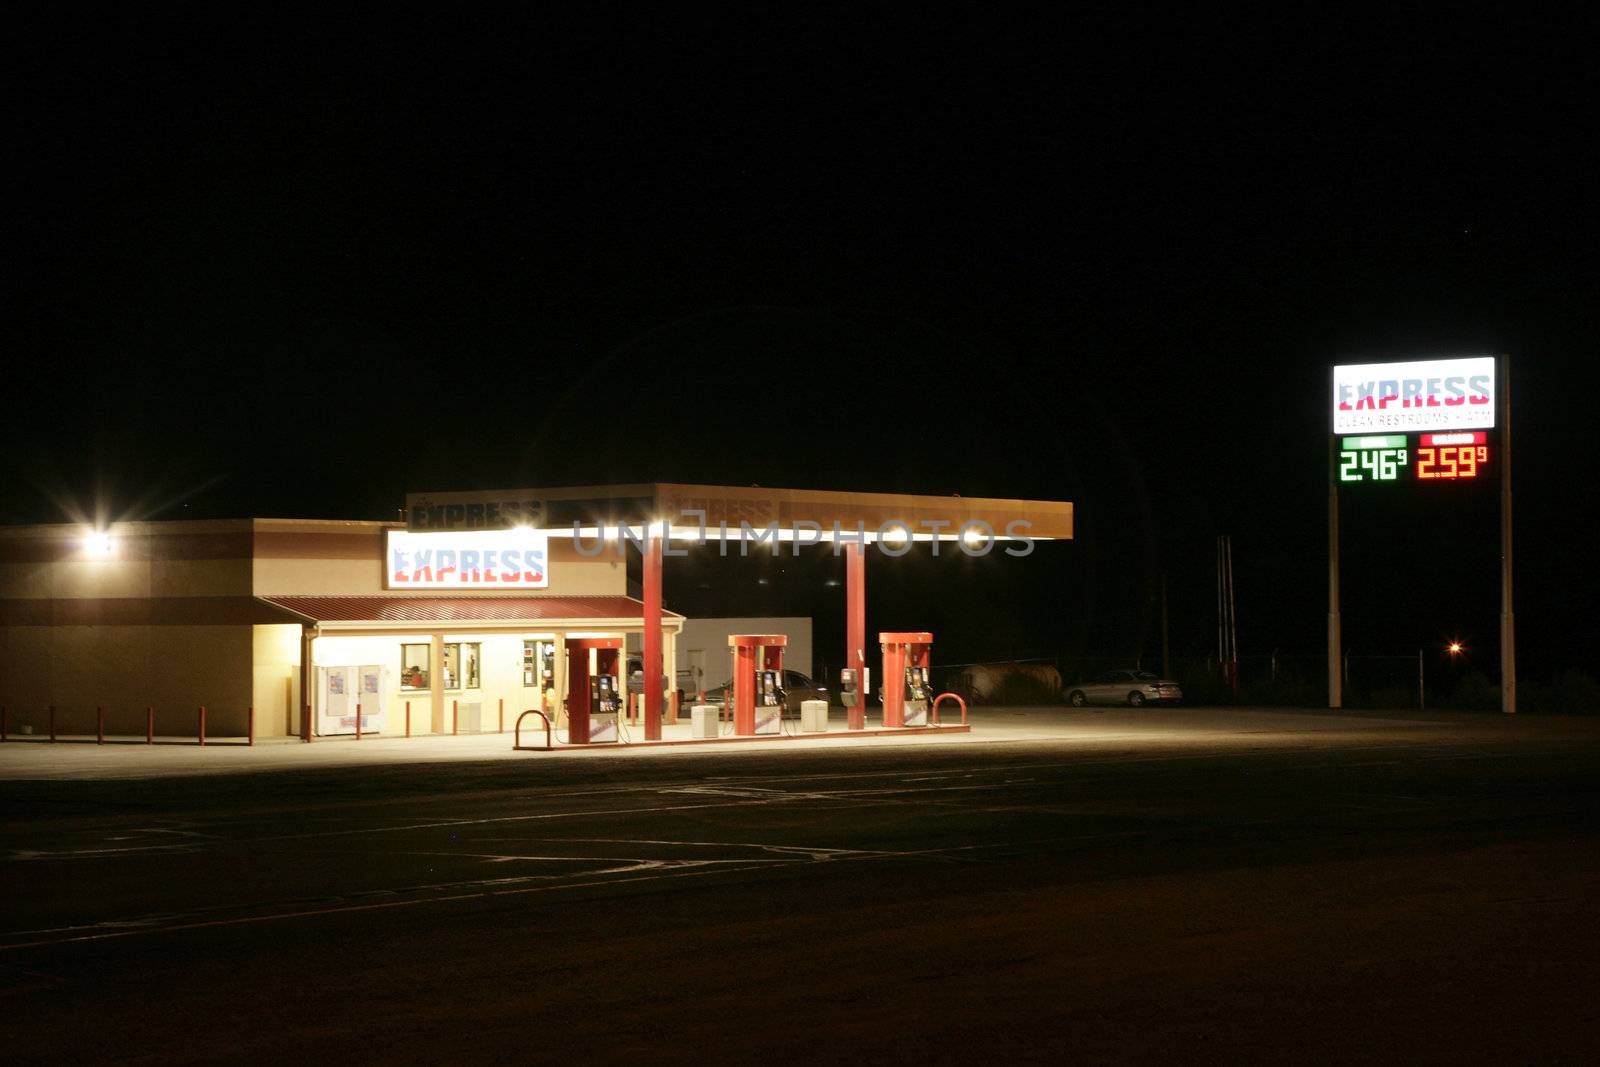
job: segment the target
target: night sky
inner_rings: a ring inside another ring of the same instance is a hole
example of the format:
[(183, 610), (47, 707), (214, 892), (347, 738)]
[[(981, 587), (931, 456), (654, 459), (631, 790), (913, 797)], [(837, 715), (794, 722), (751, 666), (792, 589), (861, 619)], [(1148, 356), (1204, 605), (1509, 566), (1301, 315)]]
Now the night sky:
[[(397, 10), (299, 17), (277, 7), (166, 5), (14, 28), (9, 168), (3, 521), (257, 516), (392, 518), (407, 491), (659, 480), (1073, 499), (1081, 537), (1016, 565), (875, 561), (870, 624), (946, 632), (940, 656), (1159, 654), (1160, 579), (1167, 575), (1175, 655), (1215, 649), (1214, 538), (1233, 536), (1242, 650), (1317, 654), (1324, 636), (1326, 373), (1330, 362), (1510, 352), (1514, 379), (1520, 650), (1525, 673), (1591, 665), (1596, 644), (1592, 511), (1600, 292), (1591, 57), (1558, 25), (1364, 22), (1082, 15), (1008, 21), (922, 6), (886, 13), (758, 5), (716, 13), (583, 5), (584, 15), (501, 19), (454, 5), (429, 18)], [(1403, 654), (1463, 635), (1492, 671), (1498, 598), (1494, 485), (1417, 488), (1346, 502), (1346, 642), (1359, 652)], [(669, 570), (668, 606), (807, 611), (833, 626), (829, 561)]]

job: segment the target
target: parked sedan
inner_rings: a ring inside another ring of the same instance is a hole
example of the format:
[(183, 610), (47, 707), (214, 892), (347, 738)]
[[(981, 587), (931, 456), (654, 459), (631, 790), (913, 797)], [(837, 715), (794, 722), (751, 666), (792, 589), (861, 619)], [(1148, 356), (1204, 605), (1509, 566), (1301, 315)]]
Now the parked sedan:
[(1091, 704), (1124, 704), (1135, 707), (1151, 703), (1177, 702), (1182, 700), (1182, 689), (1176, 681), (1161, 678), (1153, 672), (1135, 670), (1114, 670), (1101, 675), (1086, 683), (1081, 683), (1066, 690), (1068, 700), (1075, 708)]

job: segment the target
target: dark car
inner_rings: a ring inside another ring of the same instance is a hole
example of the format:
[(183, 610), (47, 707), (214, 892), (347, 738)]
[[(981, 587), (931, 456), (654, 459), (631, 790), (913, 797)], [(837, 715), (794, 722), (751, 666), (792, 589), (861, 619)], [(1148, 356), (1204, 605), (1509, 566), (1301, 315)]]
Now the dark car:
[[(694, 695), (693, 691), (692, 672), (686, 669), (677, 671), (676, 686), (681, 707), (688, 707)], [(627, 689), (630, 694), (638, 694), (643, 692), (643, 678), (642, 661), (636, 658), (630, 658), (628, 662), (629, 675), (627, 685)]]
[[(810, 677), (796, 671), (786, 669), (783, 673), (786, 699), (785, 706), (787, 716), (798, 716), (803, 700), (821, 700), (832, 704), (832, 698), (826, 689), (817, 685)], [(714, 688), (707, 687), (705, 695), (707, 704), (722, 706), (724, 690), (731, 694), (733, 681), (729, 680)]]
[(1088, 681), (1067, 688), (1067, 699), (1073, 706), (1081, 707), (1087, 704), (1124, 704), (1137, 707), (1148, 703), (1177, 702), (1182, 700), (1182, 689), (1176, 681), (1161, 678), (1153, 672), (1138, 670), (1113, 670)]

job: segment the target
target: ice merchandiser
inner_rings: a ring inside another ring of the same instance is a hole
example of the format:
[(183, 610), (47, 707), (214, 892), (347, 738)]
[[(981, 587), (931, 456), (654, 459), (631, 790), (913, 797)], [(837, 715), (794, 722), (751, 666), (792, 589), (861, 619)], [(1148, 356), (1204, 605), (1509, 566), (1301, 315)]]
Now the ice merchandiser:
[(887, 728), (928, 725), (930, 704), (932, 697), (929, 681), (929, 662), (933, 635), (926, 632), (879, 633), (883, 662), (882, 698), (883, 706), (883, 725)]
[(388, 671), (382, 665), (350, 665), (346, 666), (320, 666), (316, 668), (317, 734), (321, 736), (356, 733), (358, 707), (362, 732), (380, 732), (384, 725)]
[(618, 727), (623, 696), (620, 675), (623, 640), (620, 636), (595, 638), (569, 638), (566, 643), (568, 680), (566, 702), (569, 744), (581, 744), (617, 742)]
[(786, 695), (782, 685), (783, 671), (782, 660), (787, 635), (743, 635), (729, 635), (729, 646), (733, 653), (733, 719), (735, 736), (771, 735), (779, 733)]

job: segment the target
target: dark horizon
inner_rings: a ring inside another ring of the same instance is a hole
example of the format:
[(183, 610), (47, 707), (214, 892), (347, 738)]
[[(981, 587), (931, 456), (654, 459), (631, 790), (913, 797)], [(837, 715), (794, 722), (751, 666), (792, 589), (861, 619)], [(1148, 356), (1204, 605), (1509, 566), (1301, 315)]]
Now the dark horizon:
[[(1574, 481), (1597, 451), (1586, 407), (1600, 376), (1588, 351), (1600, 322), (1586, 123), (1569, 81), (1584, 59), (1510, 26), (1391, 28), (1170, 22), (1163, 31), (1063, 20), (975, 26), (873, 15), (767, 24), (647, 12), (622, 29), (575, 20), (291, 20), (185, 9), (34, 26), (16, 71), (22, 108), (21, 194), (5, 208), (18, 277), (5, 343), (28, 367), (5, 424), (4, 523), (63, 521), (73, 506), (121, 517), (391, 518), (407, 491), (661, 480), (1065, 499), (1077, 503), (1081, 538), (1036, 572), (1005, 572), (1011, 622), (1042, 645), (1115, 657), (1160, 651), (1154, 596), (1167, 576), (1175, 652), (1201, 656), (1214, 640), (1214, 539), (1233, 536), (1243, 651), (1316, 653), (1324, 633), (1326, 368), (1336, 361), (1509, 353), (1515, 402), (1519, 657), (1527, 675), (1588, 666), (1596, 629), (1570, 609), (1600, 593)], [(1463, 633), (1484, 649), (1497, 641), (1498, 540), (1491, 484), (1346, 500), (1346, 645), (1398, 656)], [(927, 594), (948, 574), (884, 577), (882, 611), (983, 631)], [(955, 597), (993, 602), (994, 576), (954, 582)]]

